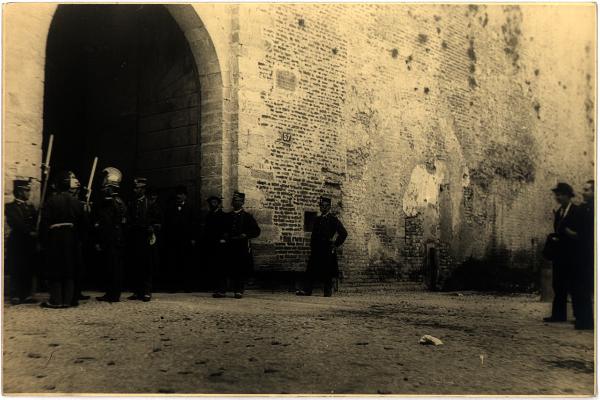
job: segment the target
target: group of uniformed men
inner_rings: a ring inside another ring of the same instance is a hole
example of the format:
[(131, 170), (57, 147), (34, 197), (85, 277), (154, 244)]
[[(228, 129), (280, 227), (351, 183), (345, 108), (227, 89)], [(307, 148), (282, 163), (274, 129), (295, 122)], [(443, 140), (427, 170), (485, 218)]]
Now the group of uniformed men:
[[(190, 207), (187, 203), (186, 187), (177, 187), (174, 205), (163, 213), (158, 204), (156, 191), (147, 187), (147, 179), (139, 177), (133, 179), (133, 197), (127, 203), (120, 194), (122, 174), (117, 168), (109, 167), (102, 170), (101, 199), (91, 206), (86, 191), (72, 172), (66, 171), (56, 174), (54, 191), (43, 204), (39, 228), (36, 222), (38, 213), (30, 202), (31, 180), (14, 180), (14, 201), (6, 205), (5, 213), (10, 232), (7, 242), (7, 270), (10, 276), (10, 297), (12, 305), (36, 303), (32, 291), (36, 249), (41, 245), (45, 255), (41, 274), (48, 284), (49, 300), (40, 304), (46, 308), (78, 307), (80, 300), (90, 299), (81, 292), (84, 269), (83, 242), (92, 241), (99, 258), (105, 282), (105, 294), (95, 299), (99, 301), (120, 302), (125, 267), (132, 273), (132, 295), (126, 299), (148, 302), (152, 299), (153, 275), (157, 261), (157, 237), (164, 237), (170, 254), (169, 261), (182, 272), (188, 285), (195, 268), (214, 268), (217, 280), (213, 298), (225, 298), (229, 286), (237, 300), (243, 297), (245, 282), (253, 267), (251, 240), (259, 236), (261, 231), (254, 217), (244, 209), (245, 194), (235, 191), (232, 198), (232, 212), (224, 212), (221, 197), (213, 196), (207, 199), (209, 207), (204, 226), (205, 256), (200, 260), (192, 260), (191, 248), (195, 243)], [(296, 295), (311, 295), (315, 281), (323, 282), (325, 296), (332, 296), (333, 281), (338, 274), (337, 255), (336, 249), (344, 243), (347, 233), (341, 221), (331, 213), (331, 198), (321, 197), (319, 202), (321, 215), (316, 218), (311, 237), (311, 255), (308, 263), (306, 286)], [(131, 262), (125, 262), (125, 254), (131, 255)]]

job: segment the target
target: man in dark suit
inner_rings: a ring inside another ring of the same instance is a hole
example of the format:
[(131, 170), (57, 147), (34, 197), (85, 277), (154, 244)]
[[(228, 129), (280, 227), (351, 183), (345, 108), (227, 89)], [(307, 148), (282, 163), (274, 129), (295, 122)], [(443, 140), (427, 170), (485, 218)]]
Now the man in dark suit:
[(181, 288), (190, 293), (195, 287), (195, 283), (196, 275), (193, 269), (192, 260), (193, 250), (195, 245), (194, 214), (192, 207), (187, 200), (187, 188), (179, 185), (176, 189), (175, 198), (168, 206), (165, 213), (164, 234), (166, 249), (165, 272), (168, 282), (169, 289), (174, 292)]
[(13, 185), (14, 201), (5, 205), (5, 215), (10, 231), (6, 244), (6, 271), (10, 278), (9, 294), (11, 303), (15, 305), (23, 303), (33, 303), (37, 302), (32, 298), (32, 289), (34, 270), (34, 259), (36, 248), (36, 211), (33, 205), (29, 203), (31, 187), (31, 179), (27, 180), (14, 180)]
[(564, 322), (567, 318), (567, 299), (569, 292), (572, 292), (572, 286), (574, 270), (577, 266), (577, 255), (578, 251), (577, 230), (579, 230), (579, 211), (577, 206), (571, 202), (574, 195), (573, 189), (569, 184), (560, 182), (553, 190), (558, 207), (554, 214), (554, 233), (549, 237), (553, 242), (555, 250), (553, 257), (553, 276), (552, 281), (554, 293), (551, 316), (544, 318), (544, 322)]
[(310, 247), (311, 251), (306, 273), (307, 277), (307, 284), (304, 290), (299, 290), (296, 294), (300, 296), (308, 296), (312, 295), (313, 287), (314, 283), (318, 281), (323, 283), (324, 289), (324, 296), (328, 297), (332, 296), (333, 290), (333, 280), (338, 277), (339, 272), (337, 256), (337, 250), (345, 241), (348, 235), (346, 230), (341, 221), (331, 213), (331, 199), (326, 197), (321, 197), (319, 204), (321, 215), (316, 218), (311, 235)]
[(594, 282), (594, 260), (595, 228), (594, 196), (595, 186), (594, 181), (590, 180), (584, 185), (582, 194), (584, 202), (579, 206), (580, 224), (577, 233), (577, 237), (579, 244), (579, 259), (574, 272), (572, 287), (572, 297), (576, 318), (575, 325), (575, 329), (582, 330), (592, 330), (594, 327), (594, 309), (593, 304)]
[(250, 240), (259, 236), (261, 231), (254, 217), (243, 209), (245, 198), (245, 193), (235, 192), (232, 199), (232, 206), (233, 210), (225, 216), (225, 227), (224, 238), (226, 246), (227, 260), (220, 266), (221, 270), (221, 276), (219, 288), (212, 296), (216, 298), (225, 297), (227, 289), (227, 281), (229, 278), (235, 299), (241, 299), (243, 296), (246, 277), (253, 271), (253, 258)]

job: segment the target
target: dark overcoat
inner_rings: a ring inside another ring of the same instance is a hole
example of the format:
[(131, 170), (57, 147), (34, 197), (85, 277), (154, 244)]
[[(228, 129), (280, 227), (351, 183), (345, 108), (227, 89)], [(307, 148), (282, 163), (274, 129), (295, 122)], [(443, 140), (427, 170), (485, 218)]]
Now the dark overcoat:
[(342, 245), (345, 241), (348, 235), (347, 231), (340, 220), (335, 216), (330, 213), (319, 216), (315, 219), (311, 236), (310, 247), (311, 251), (308, 263), (307, 272), (315, 278), (333, 278), (338, 276), (339, 272), (337, 253), (336, 248)]

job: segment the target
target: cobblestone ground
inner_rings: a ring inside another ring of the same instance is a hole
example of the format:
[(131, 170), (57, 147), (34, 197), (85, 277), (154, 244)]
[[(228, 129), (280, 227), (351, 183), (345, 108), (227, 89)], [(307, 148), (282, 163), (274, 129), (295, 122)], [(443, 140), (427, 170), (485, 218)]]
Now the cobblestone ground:
[[(4, 307), (4, 393), (26, 392), (75, 393), (249, 393), (424, 394), (592, 394), (594, 389), (594, 333), (575, 331), (569, 323), (546, 325), (540, 322), (550, 306), (533, 296), (497, 296), (466, 293), (462, 295), (406, 291), (370, 293), (342, 293), (332, 298), (317, 297), (299, 298), (290, 293), (250, 291), (243, 300), (210, 298), (207, 294), (157, 294), (151, 303), (127, 301), (112, 305), (88, 300), (77, 309), (49, 310), (30, 305)], [(433, 335), (445, 341), (441, 347), (418, 345), (419, 338), (425, 334)]]

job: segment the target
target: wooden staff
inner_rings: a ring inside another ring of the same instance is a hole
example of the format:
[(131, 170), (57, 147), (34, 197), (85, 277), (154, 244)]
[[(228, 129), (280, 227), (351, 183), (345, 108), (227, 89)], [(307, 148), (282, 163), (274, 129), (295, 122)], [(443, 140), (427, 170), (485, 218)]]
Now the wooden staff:
[(98, 157), (94, 157), (94, 158), (91, 171), (89, 178), (87, 187), (86, 200), (86, 207), (88, 207), (89, 208), (93, 182), (94, 177), (96, 168), (97, 167)]
[(54, 136), (51, 133), (49, 140), (45, 163), (42, 166), (42, 190), (40, 200), (40, 204), (38, 214), (37, 216), (36, 229), (39, 232), (42, 216), (42, 212), (45, 200), (47, 189), (49, 182), (49, 176), (51, 155), (52, 153)]

